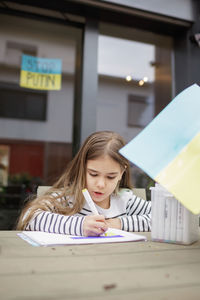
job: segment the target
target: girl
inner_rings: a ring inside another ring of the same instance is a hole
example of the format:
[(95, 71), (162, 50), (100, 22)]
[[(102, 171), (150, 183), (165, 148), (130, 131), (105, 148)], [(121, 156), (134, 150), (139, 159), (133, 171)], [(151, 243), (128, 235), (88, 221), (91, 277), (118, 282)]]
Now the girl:
[[(123, 147), (125, 143), (121, 136), (114, 132), (108, 131), (101, 131), (92, 134), (88, 137), (74, 158), (69, 164), (67, 169), (61, 177), (44, 196), (36, 198), (26, 205), (22, 212), (17, 225), (17, 230), (31, 230), (65, 234), (92, 236), (97, 236), (105, 232), (110, 227), (130, 231), (150, 231), (150, 222), (151, 202), (136, 197), (131, 190), (129, 162), (124, 157), (119, 154), (119, 149)], [(97, 208), (99, 215), (93, 215), (83, 196), (82, 189), (87, 188)]]

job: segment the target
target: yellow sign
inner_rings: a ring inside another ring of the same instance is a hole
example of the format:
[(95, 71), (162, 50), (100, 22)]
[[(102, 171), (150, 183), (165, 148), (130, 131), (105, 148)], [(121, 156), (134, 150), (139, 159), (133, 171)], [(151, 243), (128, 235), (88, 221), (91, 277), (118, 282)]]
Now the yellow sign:
[(32, 89), (45, 90), (60, 90), (61, 88), (61, 71), (62, 67), (60, 59), (51, 59), (39, 58), (26, 55), (23, 55), (22, 58), (21, 70), (20, 79), (20, 86), (23, 87)]
[(22, 69), (20, 79), (20, 86), (23, 87), (34, 89), (45, 90), (60, 90), (61, 88), (61, 75), (59, 74), (46, 74), (23, 71)]

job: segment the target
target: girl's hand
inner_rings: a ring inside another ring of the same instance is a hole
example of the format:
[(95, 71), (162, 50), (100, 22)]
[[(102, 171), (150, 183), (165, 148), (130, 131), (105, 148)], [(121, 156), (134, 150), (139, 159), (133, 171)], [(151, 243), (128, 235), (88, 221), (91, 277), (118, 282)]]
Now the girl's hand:
[(105, 218), (103, 215), (93, 215), (89, 216), (86, 216), (84, 220), (83, 227), (83, 232), (84, 236), (98, 236), (104, 233), (108, 228), (106, 223)]
[(121, 220), (118, 218), (110, 218), (112, 219), (107, 219), (106, 222), (107, 226), (111, 228), (120, 229), (121, 229)]

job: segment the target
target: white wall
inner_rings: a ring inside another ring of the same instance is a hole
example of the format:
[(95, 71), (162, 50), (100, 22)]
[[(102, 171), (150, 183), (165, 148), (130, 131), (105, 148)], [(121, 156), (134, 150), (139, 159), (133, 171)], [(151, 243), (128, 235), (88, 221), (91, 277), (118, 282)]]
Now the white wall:
[[(20, 71), (20, 62), (16, 58), (18, 54), (17, 51), (12, 62), (12, 55), (8, 60), (7, 45), (8, 41), (29, 45), (37, 48), (37, 57), (57, 58), (61, 58), (63, 62), (63, 70), (62, 87), (61, 91), (48, 91), (47, 122), (30, 121), (0, 118), (0, 138), (23, 139), (63, 142), (72, 142), (72, 136), (73, 101), (74, 95), (73, 83), (75, 63), (75, 39), (71, 37), (76, 33), (62, 26), (23, 19), (15, 17), (11, 18), (7, 16), (1, 16), (0, 25), (0, 81), (4, 82), (19, 83)], [(70, 74), (70, 77), (64, 74)]]
[(36, 47), (37, 51), (37, 56), (45, 58), (58, 58), (62, 59), (62, 68), (64, 73), (74, 74), (75, 56), (75, 46), (77, 31), (74, 29), (70, 29), (65, 26), (37, 21), (20, 18), (1, 15), (0, 22), (0, 64), (6, 64), (10, 65), (13, 63), (7, 60), (6, 45), (7, 42), (10, 41)]
[(130, 141), (134, 137), (141, 131), (141, 128), (131, 127), (127, 126), (128, 114), (128, 94), (134, 94), (138, 95), (147, 96), (149, 102), (152, 103), (152, 110), (154, 110), (154, 96), (152, 87), (147, 88), (143, 87), (136, 87), (132, 85), (127, 84), (125, 81), (121, 80), (121, 82), (100, 80), (99, 85), (98, 97), (97, 116), (97, 130), (113, 130), (117, 132), (123, 136), (126, 141)]
[(188, 21), (193, 21), (194, 19), (194, 14), (192, 0), (100, 0), (103, 2), (110, 2), (130, 7), (139, 9), (150, 12), (161, 14), (167, 16), (178, 18)]

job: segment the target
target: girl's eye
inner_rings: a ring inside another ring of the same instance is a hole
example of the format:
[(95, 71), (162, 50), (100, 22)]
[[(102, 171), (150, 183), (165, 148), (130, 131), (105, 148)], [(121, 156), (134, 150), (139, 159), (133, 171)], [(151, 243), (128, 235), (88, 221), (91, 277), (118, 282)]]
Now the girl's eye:
[(97, 174), (95, 173), (89, 173), (89, 175), (93, 177), (97, 176)]
[[(96, 173), (90, 173), (89, 171), (89, 175), (93, 177), (97, 177), (99, 175)], [(115, 176), (108, 176), (106, 177), (110, 180), (113, 180), (117, 177)]]

